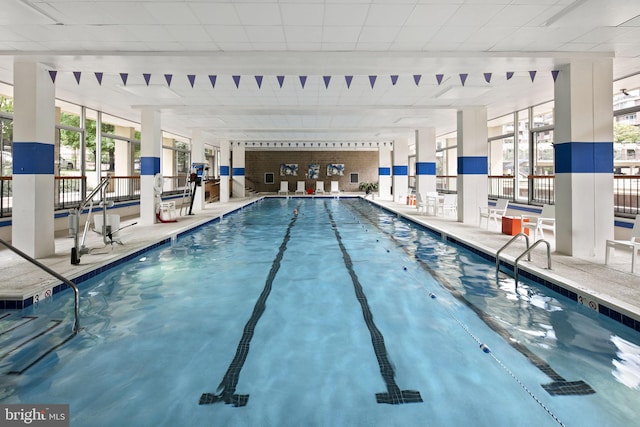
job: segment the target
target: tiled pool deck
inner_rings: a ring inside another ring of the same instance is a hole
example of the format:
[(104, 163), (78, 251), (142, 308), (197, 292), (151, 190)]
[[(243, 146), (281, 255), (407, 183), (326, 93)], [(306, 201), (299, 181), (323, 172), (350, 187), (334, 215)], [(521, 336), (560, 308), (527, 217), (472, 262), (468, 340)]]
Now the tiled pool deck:
[[(520, 262), (520, 275), (525, 276), (534, 276), (537, 281), (630, 327), (640, 331), (640, 274), (630, 273), (631, 256), (628, 252), (617, 251), (609, 265), (605, 267), (603, 259), (582, 259), (554, 253), (552, 244), (552, 270), (545, 269), (547, 264), (545, 247), (541, 245), (532, 251), (532, 262)], [(121, 219), (121, 227), (136, 223), (119, 231), (122, 244), (105, 245), (100, 235), (90, 232), (85, 245), (93, 250), (82, 256), (79, 265), (71, 265), (70, 254), (74, 239), (64, 236), (55, 239), (56, 255), (37, 260), (70, 280), (78, 283), (109, 268), (113, 265), (136, 256), (150, 247), (168, 242), (172, 237), (237, 210), (259, 199), (254, 197), (234, 200), (227, 203), (209, 203), (203, 211), (191, 216), (180, 217), (178, 222), (149, 225), (137, 225), (138, 218)], [(4, 247), (0, 247), (0, 308), (11, 309), (29, 305), (38, 299), (44, 298), (64, 288), (58, 280), (30, 264)], [(444, 239), (466, 247), (495, 262), (495, 254), (511, 237), (503, 234), (492, 225), (488, 230), (475, 225), (458, 223), (453, 217), (439, 217), (418, 215), (415, 207), (388, 201), (372, 201), (390, 211), (424, 226)], [(519, 239), (501, 253), (500, 259), (507, 263), (501, 270), (511, 275), (513, 262), (525, 249), (524, 239)]]

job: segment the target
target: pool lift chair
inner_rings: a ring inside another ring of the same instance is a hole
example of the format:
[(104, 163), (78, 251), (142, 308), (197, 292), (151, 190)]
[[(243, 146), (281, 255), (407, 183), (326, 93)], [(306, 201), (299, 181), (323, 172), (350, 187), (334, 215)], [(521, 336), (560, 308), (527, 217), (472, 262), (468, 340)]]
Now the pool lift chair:
[[(99, 205), (102, 207), (103, 222), (102, 220), (102, 234), (105, 245), (113, 242), (113, 234), (118, 231), (112, 231), (111, 226), (107, 224), (106, 208), (114, 205), (112, 201), (107, 202), (105, 196), (105, 190), (106, 186), (110, 181), (110, 176), (103, 178), (93, 191), (75, 208), (71, 209), (69, 213), (69, 230), (74, 238), (74, 246), (71, 251), (71, 264), (76, 265), (80, 263), (80, 257), (85, 254), (89, 253), (92, 249), (85, 247), (87, 233), (90, 226), (95, 195), (101, 194)], [(88, 204), (89, 207), (81, 242), (79, 238), (79, 218)]]

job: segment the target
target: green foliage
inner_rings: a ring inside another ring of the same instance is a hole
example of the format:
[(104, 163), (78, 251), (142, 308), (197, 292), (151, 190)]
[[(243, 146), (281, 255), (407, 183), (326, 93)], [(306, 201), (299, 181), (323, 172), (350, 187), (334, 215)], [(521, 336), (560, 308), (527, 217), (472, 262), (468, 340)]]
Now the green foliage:
[(640, 130), (637, 126), (626, 124), (614, 123), (614, 137), (613, 139), (614, 143), (636, 143), (640, 141)]
[[(85, 125), (86, 144), (87, 148), (95, 157), (96, 151), (96, 121), (92, 120), (86, 120)], [(60, 132), (60, 141), (61, 145), (69, 146), (75, 150), (80, 148), (80, 132)], [(101, 159), (102, 163), (109, 163), (114, 156), (115, 146), (114, 141), (110, 138), (103, 137), (101, 143), (102, 152)], [(80, 119), (79, 115), (62, 112), (60, 119), (61, 124), (72, 127), (80, 128)], [(106, 124), (102, 124), (102, 133), (113, 133), (115, 129), (115, 125)]]
[(359, 190), (363, 191), (368, 194), (370, 193), (378, 190), (378, 183), (373, 183), (363, 182), (359, 184)]

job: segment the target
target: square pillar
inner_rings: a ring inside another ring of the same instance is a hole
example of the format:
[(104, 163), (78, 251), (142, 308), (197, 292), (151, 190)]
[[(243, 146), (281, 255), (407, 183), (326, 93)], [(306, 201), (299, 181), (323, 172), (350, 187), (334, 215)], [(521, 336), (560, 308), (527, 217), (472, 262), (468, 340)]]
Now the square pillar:
[(458, 156), (457, 173), (458, 203), (458, 221), (473, 224), (478, 223), (480, 206), (487, 206), (488, 192), (488, 169), (487, 142), (488, 136), (486, 107), (459, 110), (457, 114), (457, 152)]
[(42, 64), (27, 62), (15, 62), (14, 67), (14, 112), (13, 177), (12, 244), (33, 258), (41, 258), (55, 254), (54, 211), (54, 175), (55, 157), (54, 152), (55, 130), (55, 87), (46, 67)]

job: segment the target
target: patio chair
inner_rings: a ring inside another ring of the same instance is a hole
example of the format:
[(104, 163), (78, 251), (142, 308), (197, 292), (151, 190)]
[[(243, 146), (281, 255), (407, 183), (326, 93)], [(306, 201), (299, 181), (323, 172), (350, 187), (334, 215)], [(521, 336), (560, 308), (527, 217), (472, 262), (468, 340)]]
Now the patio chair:
[(295, 191), (295, 194), (304, 194), (306, 193), (305, 186), (305, 181), (297, 181), (297, 187)]
[[(555, 205), (544, 205), (540, 216), (535, 216), (521, 215), (521, 226), (522, 232), (529, 230), (533, 230), (533, 235), (534, 241), (538, 240), (538, 233), (540, 234), (540, 238), (544, 240), (544, 230), (552, 231), (555, 237)], [(529, 219), (529, 222), (525, 222), (525, 219)]]
[(279, 196), (281, 194), (288, 195), (289, 190), (288, 187), (288, 181), (280, 181), (280, 189), (278, 192)]
[(632, 258), (631, 261), (631, 272), (634, 273), (635, 269), (637, 254), (640, 249), (640, 215), (637, 215), (635, 219), (631, 234), (629, 240), (606, 240), (605, 259), (605, 264), (609, 264), (610, 252), (615, 249), (630, 249)]
[(502, 216), (505, 216), (508, 208), (509, 199), (497, 199), (495, 207), (479, 207), (479, 226), (481, 226), (482, 220), (484, 217), (486, 220), (486, 227), (488, 230), (489, 224), (489, 220), (493, 219), (498, 227), (499, 229)]
[(454, 217), (457, 213), (457, 194), (445, 193), (441, 204), (438, 207), (443, 216), (445, 216), (448, 214), (452, 214)]
[(316, 194), (323, 193), (323, 194), (325, 193), (324, 188), (324, 182), (322, 181), (316, 181), (316, 187), (315, 192)]
[(338, 194), (340, 193), (339, 186), (339, 182), (337, 181), (331, 181), (331, 191), (330, 189), (331, 194)]

